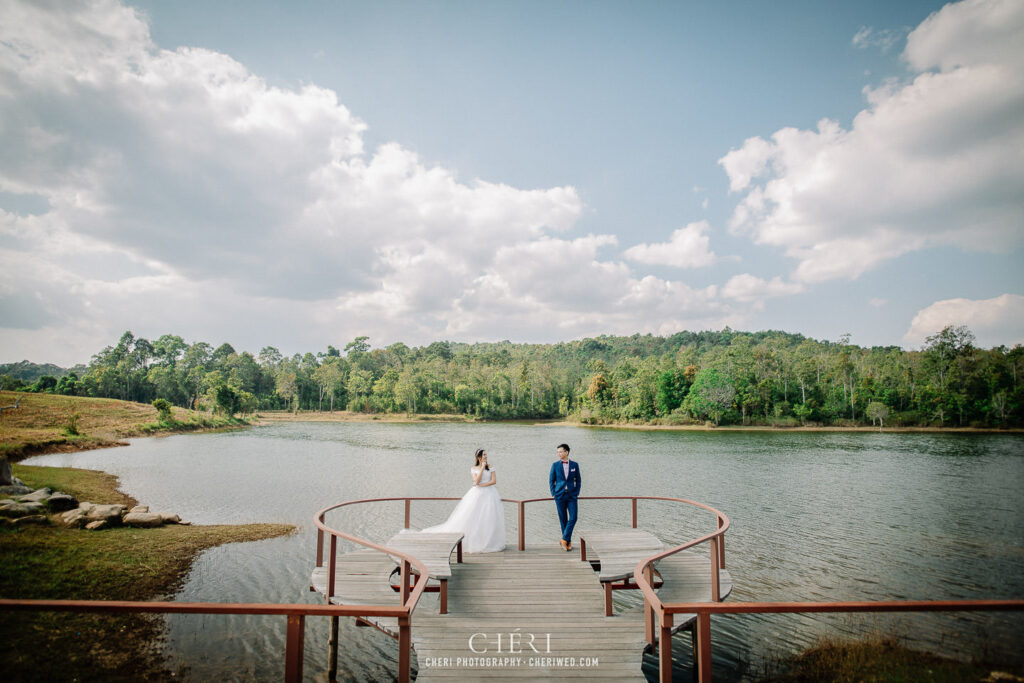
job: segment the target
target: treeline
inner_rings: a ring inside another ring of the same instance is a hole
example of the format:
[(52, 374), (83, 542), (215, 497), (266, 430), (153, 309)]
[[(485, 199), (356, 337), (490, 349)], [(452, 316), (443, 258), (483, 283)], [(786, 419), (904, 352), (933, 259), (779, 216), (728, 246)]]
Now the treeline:
[(966, 327), (948, 327), (930, 338), (921, 351), (905, 351), (897, 347), (858, 348), (844, 339), (834, 343), (781, 332), (683, 332), (670, 336), (601, 337), (549, 345), (535, 344), (438, 342), (412, 349), (401, 342), (371, 350), (367, 337), (358, 337), (342, 348), (285, 357), (271, 346), (254, 355), (225, 344), (215, 348), (204, 342), (188, 343), (174, 334), (151, 341), (126, 332), (117, 343), (95, 354), (88, 366), (58, 377), (46, 374), (30, 386), (10, 377), (0, 377), (2, 387), (149, 402), (161, 398), (179, 406), (234, 414), (273, 409), (331, 411), (343, 409), (371, 413), (457, 413), (491, 419), (568, 418), (595, 424), (625, 422), (675, 424), (693, 423), (795, 425), (802, 424), (853, 425), (860, 424), (1003, 427), (1024, 425), (1024, 347), (979, 349)]

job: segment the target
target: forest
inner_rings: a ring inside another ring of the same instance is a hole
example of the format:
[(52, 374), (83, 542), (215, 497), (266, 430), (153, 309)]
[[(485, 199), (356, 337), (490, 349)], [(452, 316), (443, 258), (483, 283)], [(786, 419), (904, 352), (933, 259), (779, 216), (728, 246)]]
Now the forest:
[(284, 357), (275, 347), (266, 346), (255, 355), (224, 343), (217, 347), (167, 334), (153, 341), (125, 332), (116, 343), (97, 352), (88, 364), (57, 375), (44, 374), (31, 383), (10, 374), (0, 375), (0, 388), (149, 402), (160, 398), (179, 406), (234, 415), (266, 410), (460, 414), (483, 419), (567, 419), (589, 424), (839, 425), (848, 426), (1018, 427), (1024, 423), (1024, 347), (980, 349), (968, 328), (950, 326), (928, 338), (922, 350), (906, 351), (898, 347), (864, 348), (850, 344), (847, 336), (833, 343), (778, 331), (744, 332), (730, 330), (682, 332), (666, 337), (639, 334), (627, 337), (602, 336), (555, 344), (435, 342), (418, 348), (399, 343), (376, 349), (361, 335), (342, 347)]

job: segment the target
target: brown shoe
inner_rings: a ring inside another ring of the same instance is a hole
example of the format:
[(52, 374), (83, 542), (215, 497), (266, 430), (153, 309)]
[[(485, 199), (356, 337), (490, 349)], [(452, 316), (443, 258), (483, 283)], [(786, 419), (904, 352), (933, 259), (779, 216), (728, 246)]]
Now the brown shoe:
[(564, 539), (560, 539), (560, 544), (564, 550), (568, 551), (570, 550), (570, 546), (569, 545)]
[(568, 542), (566, 546), (566, 550), (568, 551), (572, 551), (573, 549), (572, 543), (570, 542)]

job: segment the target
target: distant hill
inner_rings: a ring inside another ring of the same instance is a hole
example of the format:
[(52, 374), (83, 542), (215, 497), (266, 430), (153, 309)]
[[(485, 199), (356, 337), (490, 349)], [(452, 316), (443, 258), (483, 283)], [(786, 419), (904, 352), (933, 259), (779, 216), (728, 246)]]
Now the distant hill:
[(47, 375), (59, 378), (67, 374), (70, 370), (51, 364), (39, 364), (33, 363), (27, 360), (25, 360), (15, 363), (0, 364), (0, 375), (7, 375), (16, 379), (20, 379), (26, 383), (32, 383), (42, 376)]

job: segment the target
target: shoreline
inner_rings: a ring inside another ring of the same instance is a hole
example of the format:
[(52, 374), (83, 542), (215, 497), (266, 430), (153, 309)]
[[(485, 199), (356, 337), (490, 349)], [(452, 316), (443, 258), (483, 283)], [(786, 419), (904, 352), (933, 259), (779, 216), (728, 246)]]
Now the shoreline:
[(254, 426), (291, 422), (381, 423), (400, 424), (456, 423), (465, 424), (517, 424), (530, 426), (571, 427), (649, 431), (753, 432), (819, 432), (943, 433), (984, 434), (1024, 434), (1024, 428), (925, 427), (885, 427), (881, 430), (876, 426), (833, 426), (815, 425), (793, 426), (749, 425), (731, 425), (709, 426), (702, 424), (686, 425), (632, 424), (588, 424), (556, 418), (497, 420), (454, 414), (363, 413), (347, 411), (322, 412), (310, 411), (295, 413), (288, 411), (256, 411)]
[[(197, 557), (205, 550), (228, 543), (257, 541), (296, 533), (295, 525), (275, 523), (196, 525), (166, 525), (156, 528), (114, 527), (100, 531), (66, 528), (52, 520), (45, 524), (0, 528), (0, 543), (4, 556), (3, 597), (25, 599), (170, 600), (185, 582)], [(0, 667), (15, 680), (177, 680), (173, 665), (163, 648), (167, 632), (163, 615), (134, 613), (113, 614), (5, 611), (0, 627)], [(13, 473), (34, 488), (49, 486), (93, 503), (133, 506), (139, 501), (121, 490), (118, 476), (99, 470), (14, 464)]]

